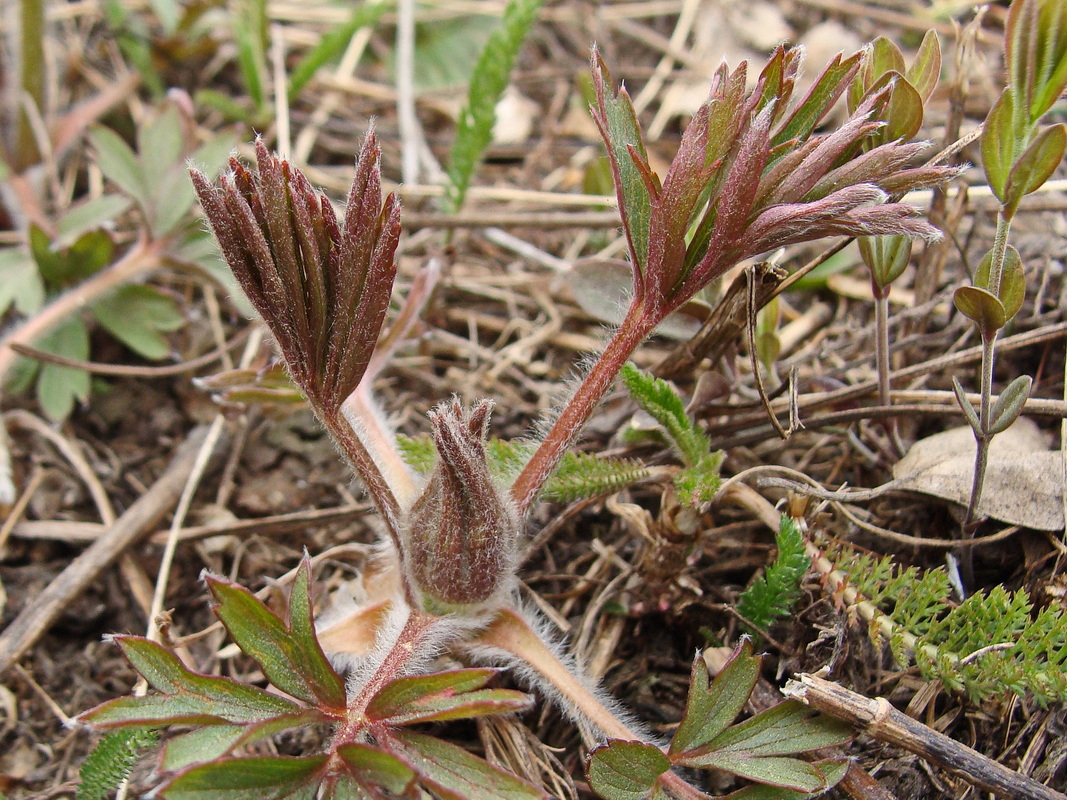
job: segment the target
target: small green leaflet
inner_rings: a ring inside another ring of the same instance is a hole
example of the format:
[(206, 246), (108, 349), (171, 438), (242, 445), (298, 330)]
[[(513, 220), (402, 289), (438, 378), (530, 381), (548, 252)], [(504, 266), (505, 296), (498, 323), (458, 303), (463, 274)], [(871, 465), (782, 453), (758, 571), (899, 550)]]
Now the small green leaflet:
[(391, 681), (376, 695), (367, 708), (366, 715), (377, 723), (395, 727), (424, 722), (469, 718), (494, 714), (527, 710), (533, 701), (524, 693), (512, 690), (483, 688), (499, 671), (492, 669), (465, 669), (428, 675), (409, 676)]
[(806, 554), (803, 535), (797, 523), (784, 514), (780, 522), (779, 532), (776, 536), (777, 556), (763, 576), (759, 577), (741, 594), (737, 606), (738, 613), (758, 628), (765, 628), (777, 619), (788, 615), (800, 594), (800, 583), (811, 562)]

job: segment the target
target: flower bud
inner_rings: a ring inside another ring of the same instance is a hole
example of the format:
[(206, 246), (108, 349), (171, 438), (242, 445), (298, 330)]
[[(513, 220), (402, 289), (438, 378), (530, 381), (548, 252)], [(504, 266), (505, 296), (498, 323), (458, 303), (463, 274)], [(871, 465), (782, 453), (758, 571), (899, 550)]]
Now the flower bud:
[(411, 585), (426, 611), (439, 614), (476, 612), (489, 606), (509, 585), (514, 563), (514, 546), (520, 527), (519, 517), (506, 492), (499, 490), (490, 474), (485, 449), (488, 420), (493, 403), (484, 400), (466, 412), (458, 401), (438, 406), (430, 415), (438, 459), (423, 492), (410, 509), (404, 537), (405, 568)]

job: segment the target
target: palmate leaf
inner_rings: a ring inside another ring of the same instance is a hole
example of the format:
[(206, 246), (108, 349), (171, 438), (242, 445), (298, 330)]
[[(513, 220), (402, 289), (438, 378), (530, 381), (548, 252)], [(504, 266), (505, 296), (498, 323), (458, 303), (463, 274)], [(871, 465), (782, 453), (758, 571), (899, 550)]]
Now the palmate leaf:
[(210, 576), (206, 578), (209, 588), (217, 602), (214, 611), (243, 652), (257, 661), (272, 684), (298, 699), (344, 713), (346, 695), (344, 682), (328, 661), (317, 639), (310, 596), (310, 563), (306, 556), (296, 574), (289, 599), (288, 622), (283, 621), (244, 587)]
[(841, 722), (817, 715), (808, 707), (790, 700), (735, 725), (730, 724), (747, 702), (758, 678), (760, 659), (752, 655), (752, 643), (746, 639), (737, 648), (719, 675), (709, 683), (707, 668), (702, 658), (695, 658), (686, 713), (671, 743), (668, 753), (671, 763), (677, 766), (720, 769), (752, 780), (804, 793), (824, 790), (831, 785), (830, 774), (822, 767), (790, 756), (845, 743), (852, 735), (851, 729)]
[(115, 290), (91, 305), (90, 311), (99, 323), (124, 344), (144, 358), (155, 360), (163, 359), (170, 351), (170, 344), (160, 333), (178, 330), (184, 325), (185, 319), (173, 298), (149, 286), (141, 285), (126, 285)]
[(410, 676), (393, 680), (377, 693), (368, 706), (366, 715), (376, 723), (393, 727), (425, 722), (470, 718), (508, 712), (518, 712), (528, 709), (532, 702), (528, 695), (514, 690), (484, 688), (499, 671), (492, 669), (464, 669), (427, 675)]

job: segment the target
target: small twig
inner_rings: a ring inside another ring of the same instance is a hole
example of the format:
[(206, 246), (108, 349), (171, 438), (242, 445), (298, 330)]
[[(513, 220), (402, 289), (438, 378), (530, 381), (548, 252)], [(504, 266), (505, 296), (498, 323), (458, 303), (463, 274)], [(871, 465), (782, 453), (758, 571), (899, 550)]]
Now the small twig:
[(44, 362), (69, 367), (103, 375), (136, 377), (149, 379), (167, 377), (195, 371), (219, 360), (230, 349), (237, 346), (247, 338), (252, 328), (246, 328), (229, 341), (224, 348), (218, 348), (188, 361), (162, 366), (136, 366), (86, 361), (69, 358), (35, 348), (26, 344), (14, 343), (10, 344), (11, 349), (20, 355)]
[(952, 773), (975, 786), (1009, 800), (1067, 800), (1067, 796), (1009, 768), (899, 712), (884, 698), (872, 699), (810, 674), (802, 674), (784, 688), (783, 693), (818, 710), (846, 721), (873, 737), (906, 749)]

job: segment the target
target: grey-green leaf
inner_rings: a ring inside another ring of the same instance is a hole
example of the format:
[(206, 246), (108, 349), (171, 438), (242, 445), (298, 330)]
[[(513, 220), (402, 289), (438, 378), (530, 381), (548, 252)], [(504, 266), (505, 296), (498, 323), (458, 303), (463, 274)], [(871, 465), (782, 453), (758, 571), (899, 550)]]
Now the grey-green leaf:
[(991, 411), (989, 434), (994, 435), (1001, 433), (1013, 424), (1021, 413), (1029, 396), (1033, 378), (1027, 375), (1022, 375), (1014, 379), (999, 396)]

